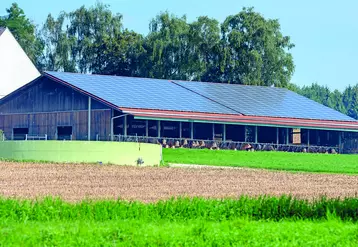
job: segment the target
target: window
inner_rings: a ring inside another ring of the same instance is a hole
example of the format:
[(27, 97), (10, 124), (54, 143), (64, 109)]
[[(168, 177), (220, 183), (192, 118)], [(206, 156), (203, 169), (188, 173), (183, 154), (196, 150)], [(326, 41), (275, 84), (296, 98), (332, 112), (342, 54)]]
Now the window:
[(24, 140), (26, 139), (26, 135), (29, 133), (29, 129), (27, 128), (14, 128), (13, 131), (13, 140)]
[(57, 129), (57, 139), (60, 140), (72, 140), (72, 126), (58, 126)]

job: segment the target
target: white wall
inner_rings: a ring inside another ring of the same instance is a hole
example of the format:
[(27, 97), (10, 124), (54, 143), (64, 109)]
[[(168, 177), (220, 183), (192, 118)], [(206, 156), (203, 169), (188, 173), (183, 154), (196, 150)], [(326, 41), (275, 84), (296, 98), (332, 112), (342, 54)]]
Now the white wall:
[(6, 29), (0, 36), (0, 98), (1, 98), (22, 86), (37, 78), (40, 74), (31, 61), (8, 29)]

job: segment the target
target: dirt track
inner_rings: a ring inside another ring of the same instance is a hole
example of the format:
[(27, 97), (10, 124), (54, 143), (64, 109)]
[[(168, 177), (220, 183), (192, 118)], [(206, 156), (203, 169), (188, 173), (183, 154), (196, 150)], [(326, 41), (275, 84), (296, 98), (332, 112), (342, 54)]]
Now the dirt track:
[(199, 196), (215, 198), (230, 197), (237, 197), (243, 194), (252, 195), (268, 194), (272, 195), (291, 194), (298, 197), (311, 199), (321, 195), (332, 197), (358, 196), (358, 176), (335, 175), (279, 172), (244, 169), (219, 169), (159, 168), (146, 168), (111, 166), (87, 165), (33, 164), (7, 163), (1, 162), (0, 167), (0, 195), (5, 197), (28, 198), (42, 197), (47, 195), (58, 196), (66, 200), (75, 201), (86, 198), (93, 199), (115, 199), (119, 198), (131, 200), (152, 201), (169, 198), (175, 196)]

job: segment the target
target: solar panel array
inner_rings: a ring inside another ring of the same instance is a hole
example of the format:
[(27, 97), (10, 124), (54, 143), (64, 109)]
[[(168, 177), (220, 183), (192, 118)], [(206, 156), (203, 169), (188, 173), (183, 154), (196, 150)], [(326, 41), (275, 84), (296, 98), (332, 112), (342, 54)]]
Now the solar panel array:
[(355, 121), (355, 120), (339, 112), (306, 98), (286, 89), (270, 87), (265, 87), (212, 83), (200, 82), (173, 81), (165, 80), (129, 77), (111, 76), (91, 75), (59, 72), (45, 72), (55, 77), (98, 97), (119, 107), (145, 109), (199, 112), (206, 113), (241, 114), (252, 116), (265, 116), (310, 119), (347, 121)]
[(298, 118), (309, 119), (330, 120), (351, 121), (355, 121), (354, 119), (332, 109), (286, 89), (282, 88), (255, 86), (239, 85), (199, 82), (174, 81), (175, 83), (204, 96), (214, 100), (245, 115), (258, 116), (268, 116), (277, 117)]
[(115, 105), (119, 107), (146, 109), (171, 110), (174, 111), (188, 111), (208, 113), (215, 113), (233, 114), (237, 113), (230, 109), (189, 91), (167, 80), (151, 79), (147, 79), (131, 77), (110, 76), (55, 72), (46, 72), (46, 73), (70, 84)]

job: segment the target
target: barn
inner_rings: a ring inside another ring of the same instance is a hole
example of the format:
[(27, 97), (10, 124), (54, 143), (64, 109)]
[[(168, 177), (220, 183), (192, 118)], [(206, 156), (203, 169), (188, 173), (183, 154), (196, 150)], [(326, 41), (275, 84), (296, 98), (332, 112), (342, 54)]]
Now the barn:
[(165, 80), (116, 76), (83, 74), (59, 72), (45, 72), (40, 76), (0, 100), (0, 129), (4, 131), (5, 138), (14, 140), (43, 138), (49, 140), (133, 141), (159, 143), (166, 147), (178, 147), (242, 149), (250, 144), (253, 149), (310, 152), (327, 152), (358, 153), (358, 121), (286, 89), (282, 88), (200, 82)]

